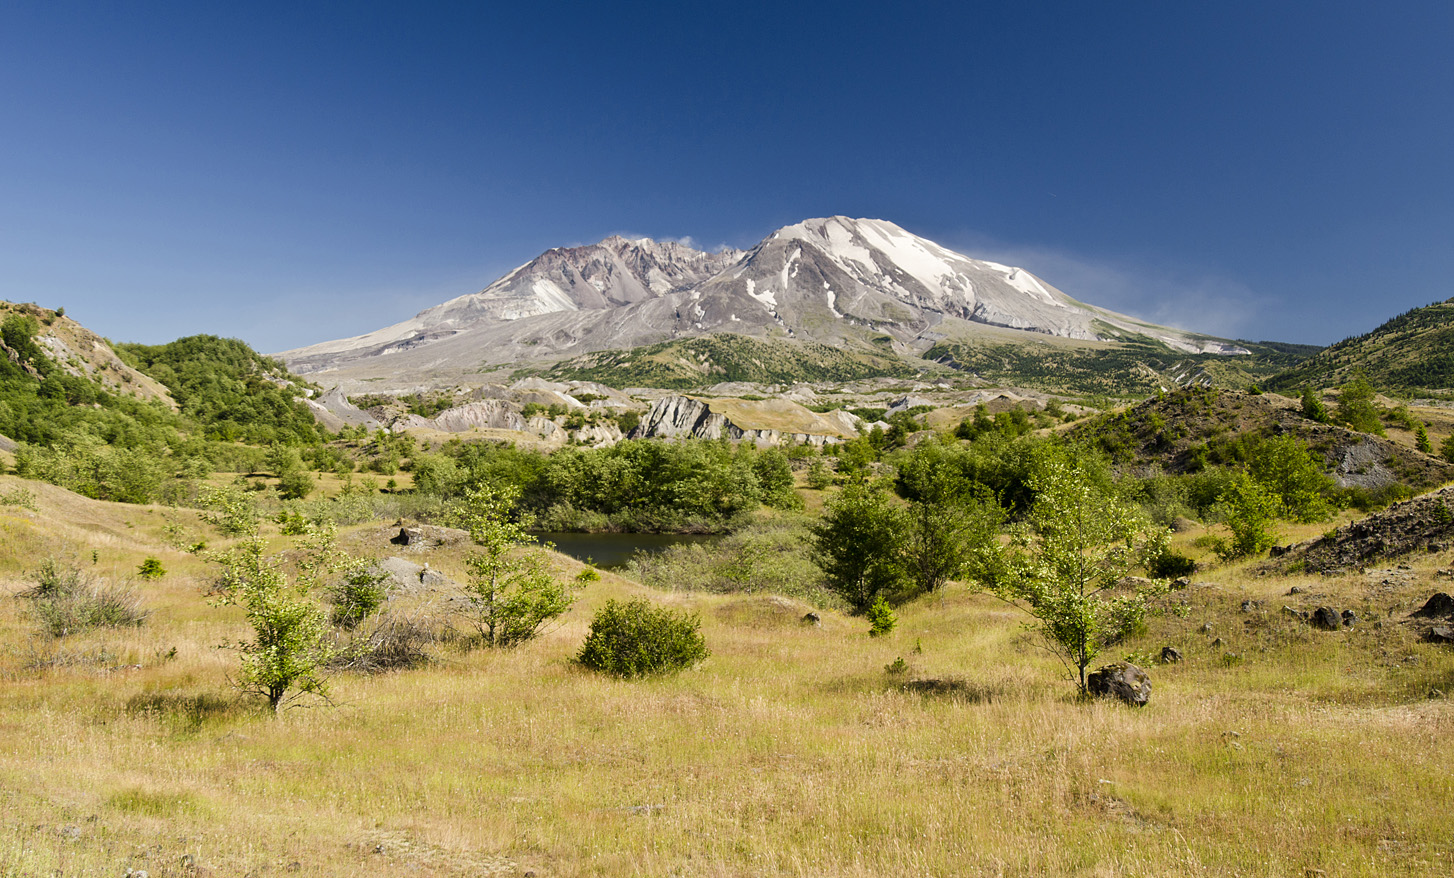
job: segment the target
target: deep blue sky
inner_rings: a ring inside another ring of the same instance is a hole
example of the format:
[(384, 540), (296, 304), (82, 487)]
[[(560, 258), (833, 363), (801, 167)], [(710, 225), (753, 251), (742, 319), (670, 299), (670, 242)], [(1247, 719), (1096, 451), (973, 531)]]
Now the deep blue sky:
[(1085, 301), (1178, 325), (1231, 336), (1327, 344), (1454, 291), (1454, 5), (1446, 2), (808, 3), (51, 3), (0, 8), (0, 297), (58, 307), (110, 338), (157, 343), (198, 332), (237, 336), (268, 352), (368, 331), (485, 284), (545, 249), (622, 233), (747, 247), (785, 223), (832, 214), (885, 218), (959, 251), (1023, 265)]

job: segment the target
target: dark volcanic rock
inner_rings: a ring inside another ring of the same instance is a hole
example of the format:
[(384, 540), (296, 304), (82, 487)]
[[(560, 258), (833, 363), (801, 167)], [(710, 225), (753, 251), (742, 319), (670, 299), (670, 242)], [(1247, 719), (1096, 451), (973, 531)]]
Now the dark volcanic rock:
[(1126, 662), (1117, 662), (1094, 671), (1087, 679), (1087, 688), (1090, 694), (1099, 697), (1113, 697), (1125, 703), (1136, 706), (1144, 706), (1149, 700), (1152, 686), (1149, 677), (1140, 667)]
[(1447, 593), (1439, 592), (1431, 596), (1419, 610), (1414, 611), (1411, 615), (1415, 617), (1428, 618), (1442, 618), (1454, 615), (1454, 598)]
[(1343, 623), (1342, 615), (1337, 611), (1329, 607), (1324, 606), (1316, 609), (1309, 620), (1314, 627), (1324, 630), (1333, 631), (1341, 630)]
[(1454, 629), (1442, 626), (1435, 626), (1425, 633), (1422, 639), (1427, 642), (1448, 645), (1454, 645)]

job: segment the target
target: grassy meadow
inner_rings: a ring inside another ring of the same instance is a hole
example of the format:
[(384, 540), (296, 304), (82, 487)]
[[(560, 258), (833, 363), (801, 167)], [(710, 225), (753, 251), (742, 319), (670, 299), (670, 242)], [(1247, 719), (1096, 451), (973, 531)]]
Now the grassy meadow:
[[(426, 669), (332, 677), (331, 703), (272, 714), (228, 685), (239, 656), (218, 645), (248, 633), (239, 609), (208, 603), (209, 565), (169, 545), (203, 527), (186, 511), (93, 502), (48, 485), (0, 476), (0, 615), (0, 874), (45, 876), (320, 875), (746, 876), (751, 875), (1082, 876), (1447, 875), (1454, 871), (1454, 833), (1448, 818), (1454, 775), (1446, 747), (1454, 737), (1454, 650), (1421, 643), (1403, 619), (1434, 591), (1449, 590), (1447, 552), (1336, 578), (1258, 576), (1254, 565), (1211, 567), (1165, 599), (1146, 634), (1106, 652), (1104, 660), (1139, 655), (1156, 686), (1146, 709), (1075, 699), (1073, 685), (1011, 607), (960, 585), (902, 607), (892, 635), (869, 639), (866, 622), (823, 609), (821, 627), (799, 624), (810, 605), (776, 596), (662, 593), (606, 572), (548, 634), (515, 650), (492, 652), (441, 645)], [(699, 614), (712, 657), (676, 677), (623, 682), (573, 664), (593, 610), (607, 599), (640, 595)], [(38, 632), (20, 597), (41, 560), (53, 555), (110, 581), (131, 581), (150, 614), (142, 626), (51, 638)], [(397, 554), (463, 579), (462, 547), (423, 551), (389, 546), (383, 522), (346, 529), (342, 545), (380, 555)], [(1316, 632), (1281, 609), (1351, 608), (1363, 621), (1344, 632)], [(144, 557), (160, 558), (168, 574), (149, 583), (133, 575)], [(1181, 664), (1144, 664), (1170, 644), (1186, 654)], [(563, 577), (582, 567), (561, 555), (552, 562)]]

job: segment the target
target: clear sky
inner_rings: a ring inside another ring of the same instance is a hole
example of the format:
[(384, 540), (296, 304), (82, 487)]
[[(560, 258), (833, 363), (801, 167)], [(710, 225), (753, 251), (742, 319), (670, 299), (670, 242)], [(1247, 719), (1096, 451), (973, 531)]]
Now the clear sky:
[(1454, 7), (1446, 2), (874, 2), (320, 3), (11, 2), (0, 7), (0, 297), (57, 307), (113, 340), (157, 343), (200, 332), (239, 337), (268, 352), (369, 331), (486, 284), (549, 247), (592, 242), (613, 233), (748, 247), (782, 225), (832, 213), (885, 219), (965, 253), (1023, 265), (1085, 302), (1226, 336), (1327, 344), (1454, 292)]

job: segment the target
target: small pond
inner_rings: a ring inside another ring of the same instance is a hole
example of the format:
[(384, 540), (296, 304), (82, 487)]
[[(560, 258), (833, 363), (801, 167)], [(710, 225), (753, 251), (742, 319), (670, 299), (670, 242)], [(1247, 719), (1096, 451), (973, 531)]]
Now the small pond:
[(674, 545), (720, 539), (720, 535), (649, 534), (639, 533), (587, 533), (556, 532), (533, 534), (542, 543), (547, 542), (554, 543), (556, 550), (582, 561), (588, 561), (601, 569), (614, 569), (622, 567), (637, 551), (658, 552)]

